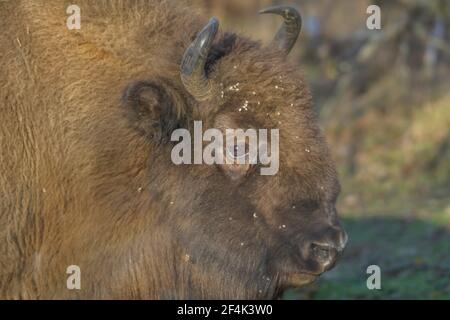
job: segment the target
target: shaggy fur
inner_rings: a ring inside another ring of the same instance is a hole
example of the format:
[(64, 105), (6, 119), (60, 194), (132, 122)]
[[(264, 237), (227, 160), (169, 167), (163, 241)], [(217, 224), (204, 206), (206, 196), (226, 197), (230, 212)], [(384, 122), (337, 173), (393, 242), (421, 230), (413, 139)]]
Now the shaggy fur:
[[(296, 66), (288, 62), (277, 50), (241, 36), (221, 31), (207, 63), (208, 76), (216, 83), (217, 93), (210, 101), (198, 103), (184, 89), (180, 80), (179, 67), (183, 52), (207, 20), (179, 1), (139, 0), (120, 1), (82, 0), (76, 2), (81, 8), (81, 30), (67, 30), (65, 9), (72, 2), (60, 0), (2, 0), (0, 4), (0, 291), (0, 298), (34, 299), (59, 298), (274, 298), (286, 287), (309, 282), (323, 271), (302, 250), (300, 244), (321, 231), (324, 224), (338, 224), (334, 204), (339, 188), (334, 167), (313, 115), (310, 95)], [(167, 138), (174, 128), (191, 126), (194, 119), (203, 121), (205, 127), (280, 128), (280, 172), (274, 176), (259, 176), (256, 170), (237, 182), (230, 181), (221, 168), (207, 165), (175, 166), (170, 159), (171, 144)], [(66, 268), (73, 264), (81, 267), (81, 290), (68, 290)], [(237, 112), (245, 100), (249, 100), (249, 111)], [(239, 91), (228, 90), (239, 81)]]

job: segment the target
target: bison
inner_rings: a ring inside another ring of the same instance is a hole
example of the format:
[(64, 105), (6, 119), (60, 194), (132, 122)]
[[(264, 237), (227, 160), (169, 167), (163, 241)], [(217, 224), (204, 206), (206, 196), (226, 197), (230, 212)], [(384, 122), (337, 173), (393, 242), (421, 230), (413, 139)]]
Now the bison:
[[(301, 29), (301, 17), (294, 8), (286, 6), (271, 7), (261, 12), (281, 15), (283, 23), (271, 44), (265, 45), (239, 34), (222, 30), (217, 19), (208, 19), (183, 2), (166, 0), (99, 1), (77, 0), (81, 13), (81, 29), (72, 31), (66, 26), (68, 0), (6, 0), (0, 2), (0, 149), (0, 297), (10, 299), (136, 299), (229, 298), (264, 299), (278, 297), (285, 288), (303, 286), (333, 267), (348, 238), (338, 221), (335, 204), (340, 188), (333, 162), (316, 120), (309, 91), (296, 63), (286, 59)], [(192, 121), (202, 121), (204, 128), (279, 128), (279, 171), (274, 175), (261, 175), (254, 164), (176, 165), (171, 161), (172, 131), (182, 128), (192, 130)], [(68, 266), (79, 266), (80, 288), (68, 288)]]

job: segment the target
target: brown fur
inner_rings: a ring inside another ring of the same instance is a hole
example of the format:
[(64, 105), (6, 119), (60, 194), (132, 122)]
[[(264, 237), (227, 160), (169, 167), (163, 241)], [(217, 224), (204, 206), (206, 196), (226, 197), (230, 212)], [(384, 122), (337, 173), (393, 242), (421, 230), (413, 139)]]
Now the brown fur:
[[(76, 1), (81, 8), (81, 31), (71, 31), (66, 28), (66, 9), (71, 1), (49, 0), (24, 1), (12, 0), (0, 2), (0, 174), (0, 298), (272, 298), (287, 286), (309, 282), (313, 276), (291, 272), (300, 264), (300, 270), (313, 270), (314, 266), (294, 261), (291, 255), (293, 243), (302, 241), (320, 219), (301, 214), (286, 213), (293, 203), (306, 206), (313, 201), (333, 204), (338, 191), (336, 175), (325, 144), (314, 119), (309, 92), (295, 65), (286, 61), (276, 50), (243, 37), (221, 32), (208, 65), (208, 74), (218, 86), (223, 85), (224, 97), (218, 94), (210, 101), (198, 104), (184, 89), (179, 78), (179, 65), (184, 51), (207, 20), (177, 1)], [(191, 119), (202, 119), (207, 126), (216, 127), (219, 120), (243, 127), (280, 128), (280, 172), (274, 176), (251, 175), (238, 183), (231, 183), (217, 166), (174, 166), (170, 160), (171, 144), (163, 138), (176, 126), (189, 126)], [(66, 290), (66, 267), (72, 264), (81, 266), (81, 290)], [(236, 111), (246, 98), (250, 101), (248, 112)], [(326, 216), (320, 209), (316, 217), (335, 220), (335, 214)], [(225, 90), (240, 81), (240, 92)], [(145, 87), (144, 95), (133, 89), (137, 84)], [(280, 232), (278, 225), (287, 224), (287, 230)]]

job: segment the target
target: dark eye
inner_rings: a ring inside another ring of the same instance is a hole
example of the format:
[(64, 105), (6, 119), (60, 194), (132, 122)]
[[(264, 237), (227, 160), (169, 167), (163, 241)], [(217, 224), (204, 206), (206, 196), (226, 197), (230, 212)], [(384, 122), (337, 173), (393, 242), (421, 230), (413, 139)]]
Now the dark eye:
[(244, 157), (247, 155), (247, 149), (246, 144), (237, 144), (227, 150), (228, 156), (234, 159), (236, 159)]

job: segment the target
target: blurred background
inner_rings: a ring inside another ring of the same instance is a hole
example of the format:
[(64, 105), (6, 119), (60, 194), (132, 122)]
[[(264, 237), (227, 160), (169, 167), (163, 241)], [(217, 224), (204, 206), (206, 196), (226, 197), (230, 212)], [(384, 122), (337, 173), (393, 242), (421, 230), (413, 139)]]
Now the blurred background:
[[(284, 299), (450, 299), (450, 0), (296, 0), (191, 0), (195, 5), (208, 14), (219, 17), (223, 28), (235, 31), (269, 43), (283, 20), (278, 16), (256, 14), (261, 9), (272, 4), (295, 4), (303, 15), (303, 28), (298, 43), (289, 58), (299, 63), (312, 90), (315, 108), (337, 164), (343, 189), (337, 207), (350, 238), (349, 244), (341, 261), (334, 270), (324, 275), (316, 282), (304, 288), (285, 292)], [(376, 3), (381, 9), (381, 30), (367, 30), (367, 7)], [(381, 267), (381, 290), (368, 290), (366, 268), (373, 264)]]

